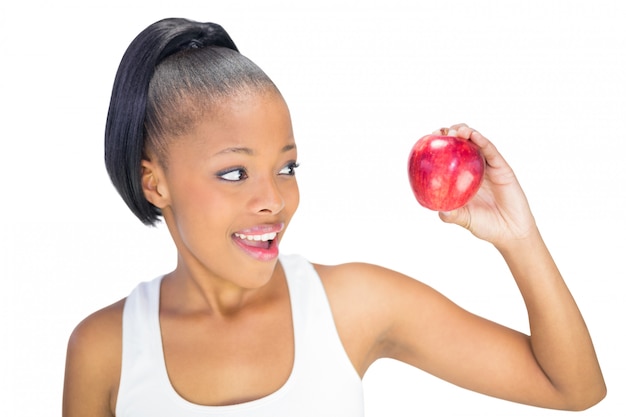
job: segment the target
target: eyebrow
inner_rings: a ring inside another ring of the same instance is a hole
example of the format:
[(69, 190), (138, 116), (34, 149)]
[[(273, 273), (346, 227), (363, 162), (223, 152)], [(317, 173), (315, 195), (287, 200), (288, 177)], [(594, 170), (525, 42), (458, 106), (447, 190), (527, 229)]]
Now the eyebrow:
[[(229, 147), (217, 152), (214, 156), (222, 154), (236, 153), (249, 155), (251, 156), (255, 154), (255, 152), (253, 149), (246, 147)], [(283, 153), (287, 152), (296, 148), (295, 143), (290, 143), (282, 148), (281, 151)]]

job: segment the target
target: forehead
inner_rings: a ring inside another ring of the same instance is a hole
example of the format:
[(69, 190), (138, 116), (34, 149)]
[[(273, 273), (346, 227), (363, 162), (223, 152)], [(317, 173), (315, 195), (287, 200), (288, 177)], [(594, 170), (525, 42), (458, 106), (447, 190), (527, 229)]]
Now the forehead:
[(281, 94), (276, 91), (267, 89), (259, 91), (243, 91), (213, 102), (209, 107), (198, 113), (193, 127), (173, 143), (175, 149), (180, 146), (194, 149), (204, 154), (217, 152), (226, 148), (246, 148), (258, 151), (283, 148), (287, 145), (294, 143), (294, 137), (289, 110)]

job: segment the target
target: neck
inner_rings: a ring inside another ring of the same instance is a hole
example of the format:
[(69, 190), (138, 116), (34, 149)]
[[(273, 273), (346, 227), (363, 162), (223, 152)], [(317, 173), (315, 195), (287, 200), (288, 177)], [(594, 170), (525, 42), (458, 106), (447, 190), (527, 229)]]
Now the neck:
[(162, 308), (166, 308), (172, 312), (186, 314), (199, 313), (224, 318), (234, 316), (241, 312), (251, 305), (272, 297), (277, 288), (284, 279), (284, 274), (278, 262), (268, 280), (259, 287), (249, 288), (239, 285), (231, 280), (219, 276), (203, 268), (186, 262), (179, 254), (179, 260), (176, 269), (164, 278), (162, 286)]

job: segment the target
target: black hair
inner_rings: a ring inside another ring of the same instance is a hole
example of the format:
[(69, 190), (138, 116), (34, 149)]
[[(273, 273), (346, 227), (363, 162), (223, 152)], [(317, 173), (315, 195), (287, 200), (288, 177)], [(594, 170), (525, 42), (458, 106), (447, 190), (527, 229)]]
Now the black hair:
[(142, 31), (131, 43), (122, 58), (114, 82), (105, 131), (105, 165), (112, 182), (123, 199), (134, 214), (146, 225), (156, 225), (162, 212), (145, 198), (142, 187), (141, 161), (146, 158), (147, 148), (155, 152), (163, 163), (166, 159), (164, 138), (181, 134), (193, 124), (192, 118), (208, 108), (212, 103), (233, 93), (248, 88), (276, 87), (262, 70), (241, 54), (227, 32), (220, 25), (213, 23), (202, 23), (180, 18), (169, 18), (155, 22)]

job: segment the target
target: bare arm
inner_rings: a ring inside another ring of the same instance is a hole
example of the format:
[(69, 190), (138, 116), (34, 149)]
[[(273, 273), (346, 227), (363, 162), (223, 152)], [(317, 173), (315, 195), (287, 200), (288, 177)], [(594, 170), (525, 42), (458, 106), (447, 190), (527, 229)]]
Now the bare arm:
[[(342, 338), (357, 369), (363, 374), (369, 365), (378, 357), (391, 357), (413, 365), (453, 383), (478, 392), (516, 402), (557, 409), (580, 410), (592, 406), (604, 397), (606, 390), (602, 375), (586, 325), (538, 230), (523, 193), (511, 169), (491, 143), (480, 134), (463, 125), (453, 126), (460, 137), (469, 138), (480, 146), (487, 160), (486, 177), (478, 194), (467, 206), (450, 213), (439, 213), (443, 221), (463, 226), (478, 237), (492, 243), (505, 259), (525, 301), (530, 324), (530, 335), (523, 334), (467, 312), (431, 288), (415, 280), (379, 267), (363, 264), (350, 264), (341, 266), (328, 276), (329, 295)], [(357, 326), (354, 322), (367, 322), (367, 326)], [(359, 344), (357, 340), (365, 340), (365, 347)], [(331, 278), (341, 275), (341, 280)]]
[(523, 297), (527, 308), (530, 327), (530, 345), (535, 359), (555, 391), (563, 399), (565, 407), (577, 410), (586, 408), (594, 404), (604, 397), (606, 389), (590, 336), (582, 316), (537, 230), (533, 230), (532, 234), (526, 239), (498, 248), (504, 257), (514, 277)]
[(484, 185), (476, 199), (464, 208), (441, 217), (445, 221), (456, 223), (468, 228), (475, 235), (494, 244), (506, 261), (527, 306), (530, 329), (529, 343), (533, 356), (564, 408), (581, 409), (594, 404), (604, 397), (606, 389), (590, 336), (582, 316), (540, 234), (525, 197), (511, 169), (493, 145), (479, 133), (464, 125), (457, 125), (452, 128), (458, 131), (458, 135), (471, 140), (480, 146), (487, 160), (487, 176)]

